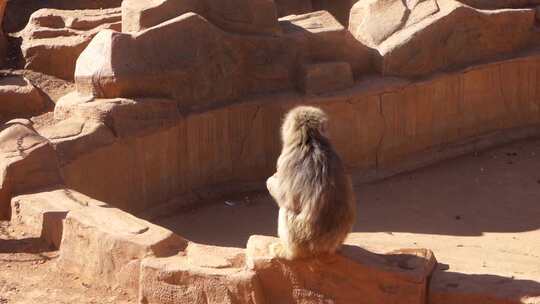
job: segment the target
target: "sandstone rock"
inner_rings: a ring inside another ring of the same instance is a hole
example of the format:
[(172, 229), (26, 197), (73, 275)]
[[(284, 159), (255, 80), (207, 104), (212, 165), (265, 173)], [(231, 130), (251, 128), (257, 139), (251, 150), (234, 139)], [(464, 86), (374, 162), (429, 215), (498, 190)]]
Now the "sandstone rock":
[(121, 286), (131, 291), (136, 291), (138, 287), (139, 267), (141, 259), (154, 256), (159, 257), (172, 256), (185, 249), (187, 244), (184, 239), (168, 230), (140, 219), (104, 203), (67, 188), (57, 188), (36, 193), (14, 197), (12, 201), (13, 219), (29, 225), (49, 243), (60, 247), (60, 256), (57, 265), (64, 271), (75, 273), (85, 282), (99, 285), (114, 286)]
[(102, 122), (93, 120), (87, 120), (75, 118), (60, 121), (56, 124), (41, 129), (40, 134), (50, 140), (59, 156), (59, 160), (61, 165), (66, 163), (83, 155), (91, 149), (95, 149), (107, 145), (111, 144), (115, 141), (115, 136), (111, 129)]
[(269, 247), (277, 238), (257, 236), (252, 236), (249, 240), (247, 246), (247, 264), (249, 268), (255, 270), (265, 293), (266, 297), (274, 303), (407, 303), (425, 303), (429, 279), (437, 263), (431, 251), (423, 249), (402, 250), (383, 255), (373, 254), (358, 247), (348, 246), (342, 250), (343, 255), (334, 255), (294, 261), (287, 261), (271, 257)]
[(293, 40), (289, 43), (302, 46), (306, 49), (302, 54), (306, 56), (305, 60), (307, 63), (335, 61), (347, 61), (351, 66), (355, 74), (368, 73), (372, 68), (372, 55), (370, 50), (356, 40), (346, 28), (342, 25), (328, 11), (319, 11), (302, 15), (297, 15), (285, 17), (280, 19), (286, 37)]
[(120, 7), (122, 0), (9, 0), (6, 9), (6, 16), (3, 24), (5, 32), (12, 33), (17, 32), (23, 29), (26, 25), (32, 13), (40, 9), (44, 8), (68, 10), (97, 9), (103, 9)]
[(5, 36), (4, 32), (2, 29), (3, 20), (5, 11), (5, 8), (7, 4), (7, 0), (0, 0), (0, 68), (2, 67), (6, 58), (7, 50), (7, 40)]
[(331, 62), (329, 63), (311, 64), (305, 66), (302, 70), (302, 77), (301, 86), (304, 92), (308, 94), (317, 94), (326, 92), (330, 92), (347, 88), (352, 87), (354, 83), (352, 71), (350, 65), (345, 62)]
[[(534, 9), (482, 11), (466, 6), (452, 0), (431, 0), (404, 2), (397, 0), (371, 0), (356, 2), (351, 11), (349, 29), (359, 41), (377, 50), (380, 55), (375, 64), (383, 75), (407, 76), (422, 76), (444, 69), (463, 66), (479, 60), (487, 60), (499, 55), (507, 55), (523, 49), (532, 43), (534, 38), (533, 33), (535, 21)], [(388, 20), (384, 24), (380, 25), (380, 20)]]
[(276, 8), (273, 0), (208, 0), (204, 1), (196, 0), (154, 0), (150, 1), (128, 0), (122, 3), (123, 18), (122, 23), (122, 30), (125, 32), (137, 32), (154, 26), (166, 21), (187, 13), (192, 12), (203, 16), (216, 26), (226, 31), (243, 33), (260, 34), (279, 34), (279, 29)]
[(0, 77), (0, 122), (19, 117), (23, 117), (27, 118), (31, 116), (43, 113), (49, 106), (49, 102), (42, 92), (41, 94), (25, 77), (13, 75), (13, 76)]
[[(190, 13), (181, 16), (144, 31), (133, 34), (104, 31), (97, 35), (86, 50), (81, 55), (77, 62), (76, 77), (77, 89), (79, 93), (103, 98), (126, 97), (167, 97), (177, 100), (181, 107), (202, 106), (238, 98), (241, 92), (246, 91), (247, 85), (244, 63), (246, 58), (242, 56), (242, 47), (236, 44), (223, 32), (198, 15)], [(183, 43), (169, 38), (175, 36), (190, 43)]]
[(209, 246), (190, 243), (185, 254), (166, 258), (152, 258), (144, 259), (141, 266), (140, 293), (139, 301), (142, 303), (155, 304), (195, 303), (224, 304), (261, 304), (266, 302), (256, 274), (244, 268), (243, 261), (244, 250), (240, 249)]
[(121, 29), (121, 10), (117, 8), (100, 10), (66, 10), (44, 9), (39, 10), (32, 15), (27, 26), (20, 34), (23, 40), (21, 47), (25, 62), (25, 68), (41, 72), (68, 80), (72, 80), (77, 59), (80, 54), (98, 32), (104, 29)]
[(12, 196), (41, 188), (50, 185), (59, 184), (61, 180), (56, 155), (52, 146), (46, 139), (36, 133), (29, 125), (15, 121), (5, 125), (0, 131), (0, 219), (9, 219), (11, 213), (9, 201)]

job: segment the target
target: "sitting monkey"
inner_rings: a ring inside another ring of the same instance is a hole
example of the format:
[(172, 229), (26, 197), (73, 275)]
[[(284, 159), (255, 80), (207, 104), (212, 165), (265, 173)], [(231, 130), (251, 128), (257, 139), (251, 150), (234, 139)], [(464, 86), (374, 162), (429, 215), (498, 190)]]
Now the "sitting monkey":
[(308, 257), (320, 254), (335, 253), (340, 247), (352, 228), (356, 215), (355, 199), (351, 181), (345, 173), (342, 161), (325, 135), (328, 116), (320, 109), (308, 106), (300, 106), (290, 111), (286, 116), (281, 131), (283, 148), (277, 163), (277, 172), (267, 180), (267, 187), (270, 193), (279, 206), (278, 234), (281, 242), (273, 245), (271, 249), (274, 255), (286, 259), (292, 259)]

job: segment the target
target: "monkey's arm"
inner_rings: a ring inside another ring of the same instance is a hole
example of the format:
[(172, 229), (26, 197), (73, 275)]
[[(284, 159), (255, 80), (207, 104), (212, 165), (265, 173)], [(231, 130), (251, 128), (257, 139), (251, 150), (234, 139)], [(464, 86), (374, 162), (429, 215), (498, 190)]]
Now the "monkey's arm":
[(282, 194), (279, 190), (279, 182), (278, 178), (276, 174), (274, 174), (274, 175), (268, 178), (266, 182), (267, 189), (279, 206), (281, 201), (283, 196)]
[(296, 206), (287, 200), (287, 196), (285, 194), (282, 190), (279, 184), (279, 178), (276, 172), (274, 175), (267, 179), (266, 184), (269, 192), (279, 207), (285, 209), (292, 211), (296, 213), (300, 212)]

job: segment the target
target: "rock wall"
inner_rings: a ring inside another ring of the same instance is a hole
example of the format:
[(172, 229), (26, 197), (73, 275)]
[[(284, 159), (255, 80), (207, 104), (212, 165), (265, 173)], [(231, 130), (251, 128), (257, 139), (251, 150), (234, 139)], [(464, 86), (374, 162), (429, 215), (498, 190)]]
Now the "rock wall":
[[(180, 112), (173, 100), (131, 99), (85, 99), (76, 95), (67, 96), (56, 105), (55, 115), (64, 122), (39, 131), (50, 140), (59, 156), (61, 173), (64, 183), (71, 188), (129, 211), (139, 211), (156, 206), (174, 197), (194, 191), (228, 183), (261, 182), (275, 171), (275, 162), (280, 151), (279, 128), (283, 114), (297, 104), (312, 104), (322, 107), (331, 117), (330, 134), (348, 169), (360, 172), (359, 177), (375, 178), (469, 151), (530, 134), (521, 131), (537, 127), (540, 122), (540, 94), (539, 90), (540, 55), (536, 55), (474, 67), (458, 73), (441, 75), (425, 81), (411, 82), (379, 78), (362, 82), (351, 89), (328, 95), (308, 98), (296, 93), (277, 94), (205, 110)], [(482, 135), (496, 134), (483, 140)]]

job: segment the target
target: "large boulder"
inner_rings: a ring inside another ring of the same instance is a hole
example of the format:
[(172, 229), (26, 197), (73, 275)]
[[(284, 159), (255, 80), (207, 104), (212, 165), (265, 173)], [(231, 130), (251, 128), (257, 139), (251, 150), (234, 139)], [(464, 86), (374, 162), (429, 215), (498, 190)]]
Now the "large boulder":
[(16, 118), (26, 118), (43, 113), (49, 107), (49, 101), (44, 94), (40, 93), (27, 79), (22, 76), (13, 75), (11, 76), (5, 76), (0, 78), (0, 122)]
[(75, 76), (78, 93), (108, 98), (114, 97), (151, 96), (166, 96), (178, 100), (183, 106), (211, 101), (232, 99), (237, 97), (242, 89), (241, 72), (242, 59), (237, 48), (228, 40), (224, 32), (209, 23), (202, 17), (193, 13), (188, 13), (148, 30), (134, 34), (105, 31), (100, 32), (78, 59)]
[(15, 195), (35, 190), (47, 186), (61, 183), (61, 178), (55, 151), (49, 141), (45, 138), (41, 136), (32, 128), (32, 124), (27, 120), (16, 120), (7, 123), (0, 128), (0, 219), (9, 219), (11, 215), (10, 202), (11, 197)]
[(226, 31), (243, 33), (260, 34), (278, 34), (279, 30), (276, 7), (273, 0), (207, 0), (203, 1), (199, 0), (155, 0), (149, 1), (131, 0), (127, 0), (122, 3), (123, 18), (122, 30), (125, 32), (135, 32), (143, 30), (184, 14), (190, 12), (196, 13), (203, 16), (216, 26)]
[(98, 32), (104, 29), (112, 29), (121, 30), (121, 12), (120, 8), (98, 10), (69, 10), (41, 9), (34, 13), (25, 29), (20, 34), (22, 38), (21, 48), (25, 63), (25, 68), (51, 75), (68, 80), (73, 80), (74, 71), (77, 58)]
[[(426, 0), (416, 1), (384, 0), (369, 0), (356, 2), (351, 11), (349, 30), (362, 43), (377, 50), (379, 54), (376, 64), (383, 75), (406, 76), (422, 76), (440, 70), (464, 66), (480, 60), (488, 60), (501, 55), (507, 55), (525, 48), (533, 42), (535, 27), (535, 9), (481, 11), (452, 0)], [(381, 25), (380, 20), (386, 20)]]
[(281, 20), (284, 34), (278, 38), (265, 35), (237, 35), (223, 31), (198, 14), (187, 13), (141, 32), (122, 33), (111, 31), (101, 31), (78, 58), (75, 77), (78, 92), (82, 95), (89, 95), (101, 98), (136, 97), (164, 97), (177, 100), (180, 107), (204, 107), (237, 99), (248, 94), (272, 92), (292, 88), (298, 81), (296, 75), (303, 63), (344, 61), (350, 64), (354, 72), (367, 70), (370, 66), (370, 53), (362, 46), (327, 12), (323, 11)]

